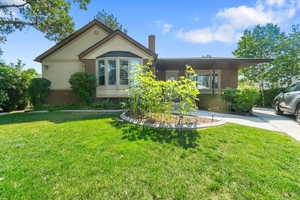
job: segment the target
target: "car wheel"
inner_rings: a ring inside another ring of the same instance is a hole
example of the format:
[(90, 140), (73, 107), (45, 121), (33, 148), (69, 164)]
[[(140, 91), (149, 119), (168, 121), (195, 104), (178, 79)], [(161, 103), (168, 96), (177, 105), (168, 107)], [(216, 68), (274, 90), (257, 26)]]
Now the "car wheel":
[(300, 125), (300, 107), (299, 105), (296, 111), (296, 120)]
[(281, 115), (284, 113), (280, 110), (279, 103), (280, 102), (276, 102), (275, 105), (275, 112), (277, 115)]

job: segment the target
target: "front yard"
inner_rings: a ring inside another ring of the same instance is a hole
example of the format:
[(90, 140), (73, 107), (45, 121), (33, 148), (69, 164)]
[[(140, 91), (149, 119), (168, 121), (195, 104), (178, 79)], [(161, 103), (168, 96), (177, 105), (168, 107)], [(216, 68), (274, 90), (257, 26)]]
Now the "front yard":
[(6, 116), (0, 116), (0, 199), (140, 199), (300, 199), (300, 144), (291, 138), (280, 133), (233, 124), (195, 131), (179, 132), (172, 130), (147, 128), (131, 125), (121, 122), (116, 114), (84, 114), (58, 113), (54, 112), (35, 114), (13, 114)]

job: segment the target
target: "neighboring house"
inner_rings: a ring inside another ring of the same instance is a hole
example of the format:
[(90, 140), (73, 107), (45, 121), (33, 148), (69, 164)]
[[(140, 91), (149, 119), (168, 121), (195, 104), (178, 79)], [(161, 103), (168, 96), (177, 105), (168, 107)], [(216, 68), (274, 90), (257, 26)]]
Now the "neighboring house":
[(159, 58), (155, 51), (155, 36), (150, 34), (148, 48), (133, 39), (126, 34), (118, 30), (114, 31), (95, 19), (36, 58), (35, 61), (42, 62), (42, 76), (52, 82), (48, 104), (66, 104), (75, 103), (76, 99), (70, 87), (69, 80), (70, 76), (76, 72), (89, 72), (95, 74), (97, 78), (96, 100), (124, 98), (128, 96), (128, 77), (130, 69), (133, 65), (138, 63), (142, 64), (148, 61), (152, 61), (158, 78), (162, 80), (175, 79), (179, 76), (184, 74), (185, 65), (191, 65), (198, 74), (196, 78), (200, 90), (202, 94), (212, 94), (220, 92), (222, 88), (230, 87), (234, 88), (237, 87), (239, 69), (263, 62), (270, 62), (270, 59), (247, 59), (225, 58)]

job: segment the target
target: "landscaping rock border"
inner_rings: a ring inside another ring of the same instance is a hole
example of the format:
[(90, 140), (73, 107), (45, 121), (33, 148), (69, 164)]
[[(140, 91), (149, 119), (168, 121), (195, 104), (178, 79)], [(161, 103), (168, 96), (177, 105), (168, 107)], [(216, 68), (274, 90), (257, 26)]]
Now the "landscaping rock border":
[(26, 113), (48, 113), (50, 111), (45, 110), (43, 111), (26, 111)]
[(223, 125), (227, 123), (226, 121), (221, 121), (223, 120), (216, 122), (209, 123), (203, 124), (196, 124), (177, 126), (179, 125), (174, 125), (160, 124), (158, 125), (146, 122), (140, 122), (127, 116), (125, 112), (120, 115), (120, 117), (121, 119), (129, 123), (136, 124), (134, 125), (139, 125), (156, 128), (162, 128), (179, 129), (184, 129), (188, 130), (195, 129), (205, 128), (219, 126)]

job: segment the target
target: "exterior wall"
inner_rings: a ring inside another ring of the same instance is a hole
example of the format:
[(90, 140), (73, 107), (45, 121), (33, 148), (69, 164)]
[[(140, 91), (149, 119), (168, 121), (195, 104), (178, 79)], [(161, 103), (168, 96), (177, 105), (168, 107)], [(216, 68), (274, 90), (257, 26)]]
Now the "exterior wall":
[(232, 69), (224, 69), (222, 70), (221, 81), (221, 88), (223, 89), (227, 87), (233, 88), (237, 88), (238, 86), (238, 69), (234, 68), (230, 68)]
[[(227, 87), (236, 88), (238, 87), (238, 70), (237, 68), (233, 68), (231, 69), (216, 69), (215, 71), (220, 73), (220, 88), (223, 89)], [(158, 70), (157, 75), (159, 80), (166, 80), (166, 79), (170, 74), (174, 74), (175, 72), (180, 76), (182, 73), (181, 74), (179, 70)], [(207, 71), (209, 70), (205, 70), (203, 71)], [(197, 71), (199, 70), (194, 70)]]
[(97, 26), (95, 25), (84, 33), (72, 41), (43, 60), (42, 65), (42, 76), (50, 80), (52, 84), (51, 85), (51, 90), (70, 90), (70, 86), (68, 82), (70, 77), (73, 73), (78, 72), (84, 71), (84, 65), (79, 61), (78, 56), (80, 53), (102, 39), (107, 36), (106, 32)]
[[(216, 69), (215, 72), (219, 74), (220, 78), (219, 79), (219, 89), (217, 88), (214, 89), (215, 94), (220, 93), (222, 88), (231, 87), (236, 88), (237, 86), (237, 70), (230, 70), (220, 69)], [(182, 70), (158, 70), (157, 76), (159, 80), (164, 80), (164, 81), (173, 76), (176, 76), (177, 74), (177, 77), (182, 76), (184, 76), (184, 71)], [(212, 89), (202, 89), (200, 90), (201, 94), (210, 94), (212, 93)], [(212, 72), (211, 68), (210, 70), (203, 70), (195, 69), (195, 72), (198, 73), (210, 73)]]
[(84, 71), (89, 73), (96, 74), (96, 59), (91, 59), (87, 60), (84, 60), (82, 61), (84, 65)]
[(82, 52), (96, 43), (101, 40), (108, 35), (105, 31), (96, 25), (83, 33), (71, 42), (67, 44), (47, 57), (45, 60), (78, 60), (78, 55)]
[(49, 61), (43, 63), (42, 74), (43, 78), (46, 78), (51, 81), (51, 89), (54, 90), (63, 90), (70, 89), (70, 85), (68, 81), (69, 81), (71, 75), (76, 72), (80, 72), (83, 71), (83, 66), (81, 62), (77, 61)]

